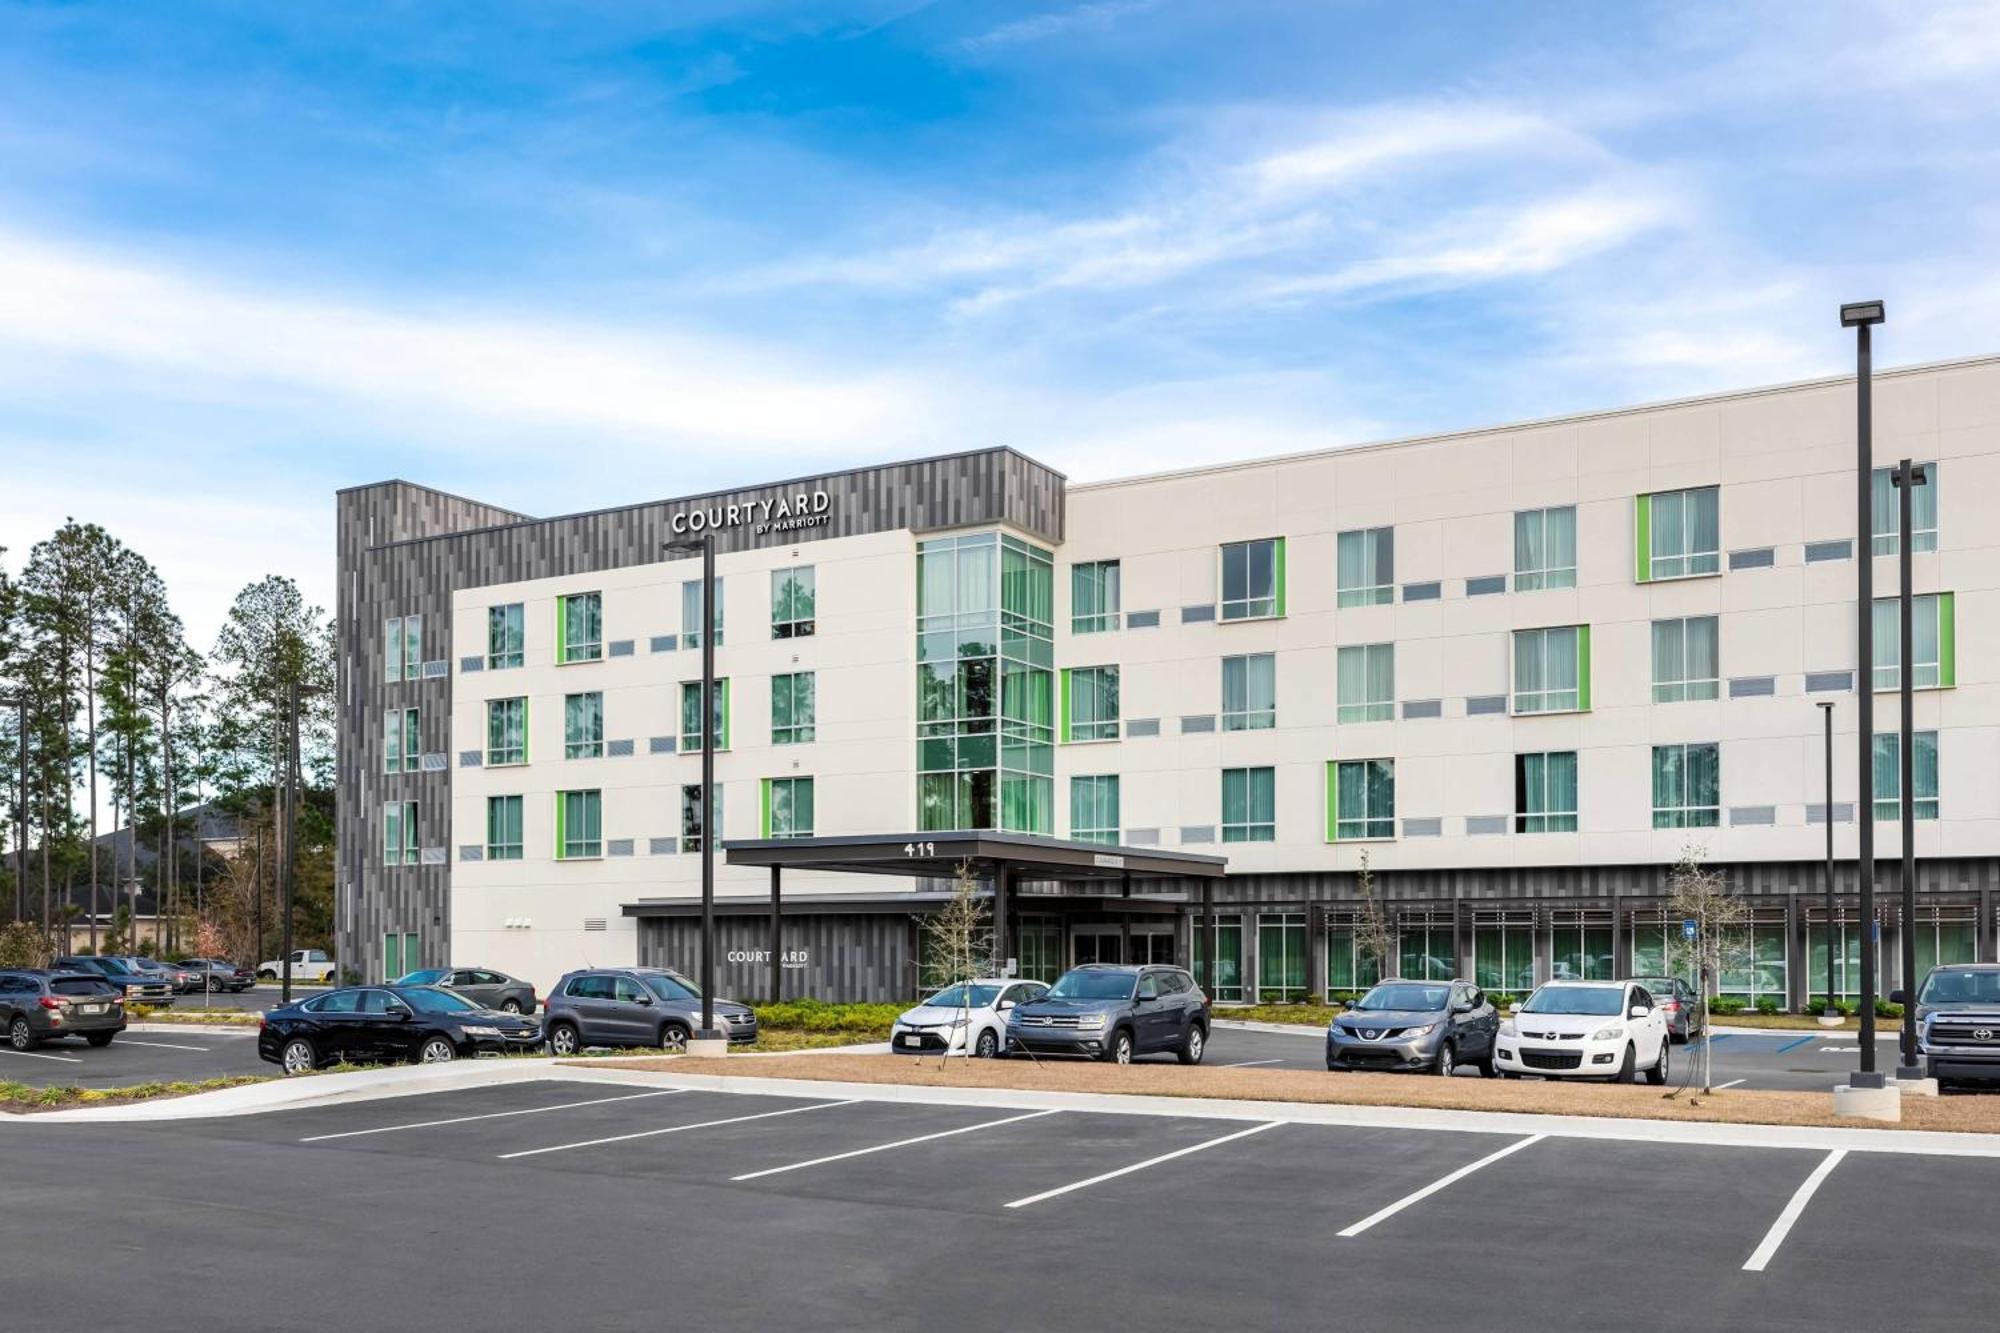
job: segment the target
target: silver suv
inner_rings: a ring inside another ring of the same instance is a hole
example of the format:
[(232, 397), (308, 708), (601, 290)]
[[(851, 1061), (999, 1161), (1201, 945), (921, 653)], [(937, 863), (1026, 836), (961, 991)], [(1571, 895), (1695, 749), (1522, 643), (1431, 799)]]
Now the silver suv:
[[(543, 1030), (550, 1053), (560, 1056), (573, 1055), (585, 1047), (659, 1047), (671, 1051), (685, 1050), (689, 1037), (701, 1026), (702, 999), (693, 982), (673, 971), (659, 968), (633, 967), (592, 969), (564, 974), (545, 1003)], [(755, 1014), (743, 1004), (717, 999), (713, 1003), (714, 1018), (731, 1043), (754, 1042), (758, 1029)]]

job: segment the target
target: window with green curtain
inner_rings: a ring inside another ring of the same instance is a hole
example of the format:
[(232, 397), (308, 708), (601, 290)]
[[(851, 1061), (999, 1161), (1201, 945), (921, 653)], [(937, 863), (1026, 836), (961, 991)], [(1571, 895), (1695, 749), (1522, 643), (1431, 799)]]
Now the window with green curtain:
[(1340, 532), (1337, 537), (1337, 607), (1351, 607), (1392, 603), (1394, 599), (1394, 529), (1389, 527)]
[(1640, 498), (1649, 508), (1650, 557), (1649, 578), (1661, 580), (1717, 573), (1720, 569), (1719, 488), (1714, 486), (1656, 493)]
[(601, 660), (604, 652), (602, 638), (602, 601), (600, 593), (590, 592), (559, 597), (559, 611), (561, 635), (558, 661), (563, 663)]
[(1204, 918), (1195, 918), (1195, 944), (1194, 951), (1196, 980), (1212, 1000), (1234, 1002), (1243, 1000), (1242, 940), (1243, 928), (1241, 917), (1217, 915), (1214, 931), (1216, 963), (1211, 978), (1209, 965), (1210, 931)]
[(486, 765), (491, 766), (526, 763), (528, 754), (527, 735), (528, 701), (525, 697), (488, 700)]
[(1920, 981), (1934, 967), (1967, 964), (1976, 962), (1976, 923), (1969, 919), (1948, 920), (1933, 914), (1920, 914), (1914, 930), (1916, 961), (1915, 977)]
[(604, 752), (603, 697), (601, 691), (566, 695), (565, 701), (565, 757), (569, 759), (601, 758)]
[[(681, 700), (681, 735), (679, 746), (683, 752), (700, 750), (703, 739), (700, 719), (701, 681), (682, 683)], [(729, 712), (729, 677), (715, 679), (713, 714), (716, 729), (715, 749), (726, 750), (730, 746)]]
[(1337, 723), (1356, 723), (1393, 720), (1395, 683), (1394, 672), (1394, 644), (1343, 645), (1337, 652)]
[(1080, 634), (1111, 631), (1119, 628), (1122, 603), (1121, 566), (1118, 560), (1079, 563), (1072, 566), (1072, 634)]
[[(687, 784), (681, 788), (681, 851), (686, 852), (700, 852), (705, 826), (711, 822), (704, 819), (701, 784)], [(713, 828), (723, 829), (724, 790), (723, 785), (717, 782), (710, 808)]]
[(1445, 923), (1406, 920), (1400, 924), (1398, 933), (1399, 955), (1398, 975), (1404, 980), (1447, 981), (1456, 976), (1453, 925)]
[(1073, 669), (1069, 677), (1070, 699), (1069, 739), (1073, 741), (1113, 740), (1119, 737), (1120, 715), (1120, 669), (1116, 665)]
[(771, 697), (771, 743), (775, 745), (811, 743), (816, 737), (816, 680), (813, 671), (773, 675)]
[(1515, 512), (1514, 590), (1519, 591), (1571, 588), (1577, 584), (1575, 506), (1561, 506)]
[(1017, 926), (1016, 939), (1020, 978), (1053, 984), (1067, 969), (1062, 958), (1063, 931), (1060, 924), (1044, 921), (1026, 921)]
[(524, 666), (524, 605), (519, 603), (488, 607), (488, 636), (487, 667), (494, 670), (517, 668)]
[(419, 863), (419, 847), (417, 802), (388, 802), (384, 807), (384, 865), (415, 865)]
[(816, 617), (816, 582), (815, 567), (809, 565), (773, 570), (771, 576), (772, 606), (772, 638), (779, 639), (811, 636), (815, 633)]
[(1581, 706), (1581, 662), (1578, 626), (1567, 626), (1514, 631), (1514, 711), (1519, 714), (1578, 710)]
[(763, 835), (772, 838), (812, 837), (814, 832), (814, 781), (809, 776), (767, 779), (766, 795), (769, 802), (768, 826)]
[(1224, 731), (1267, 729), (1275, 727), (1275, 654), (1263, 654), (1223, 657), (1222, 662), (1221, 726)]
[[(681, 648), (693, 649), (701, 647), (701, 604), (703, 592), (703, 580), (693, 579), (682, 583)], [(725, 640), (725, 614), (726, 608), (725, 581), (719, 574), (714, 581), (714, 603), (712, 619), (716, 647), (722, 646)]]
[(391, 773), (418, 771), (421, 765), (420, 715), (418, 709), (390, 709), (386, 715), (385, 740), (386, 746), (385, 771)]
[(1326, 934), (1327, 962), (1326, 986), (1330, 1002), (1336, 992), (1364, 990), (1380, 981), (1380, 962), (1362, 949), (1355, 929), (1350, 925), (1329, 925)]
[(1120, 841), (1120, 786), (1118, 775), (1080, 775), (1071, 777), (1071, 836), (1072, 840), (1114, 845)]
[(1282, 595), (1278, 587), (1279, 539), (1261, 539), (1252, 541), (1224, 544), (1221, 549), (1221, 587), (1220, 618), (1225, 621), (1271, 617), (1278, 614)]
[(489, 861), (522, 860), (524, 855), (523, 818), (523, 797), (516, 795), (488, 797), (487, 802), (487, 822), (485, 856)]
[(1669, 976), (1674, 974), (1669, 970), (1669, 936), (1678, 937), (1681, 928), (1680, 924), (1634, 922), (1631, 930), (1632, 976)]
[[(1896, 732), (1875, 734), (1873, 765), (1873, 809), (1876, 820), (1901, 820), (1900, 734)], [(1938, 733), (1934, 731), (1913, 732), (1913, 817), (1918, 820), (1936, 820), (1939, 815)]]
[(1472, 934), (1474, 984), (1488, 992), (1527, 994), (1536, 988), (1533, 932), (1533, 923), (1500, 921), (1474, 925)]
[(402, 618), (394, 617), (384, 620), (385, 679), (393, 683), (405, 679), (403, 666), (404, 642)]
[(1653, 701), (1657, 703), (1717, 699), (1719, 695), (1719, 668), (1718, 617), (1712, 616), (1680, 618), (1652, 621), (1652, 655)]
[(1719, 823), (1719, 747), (1716, 743), (1654, 745), (1652, 752), (1653, 827), (1660, 828), (1718, 827)]
[(385, 673), (387, 681), (414, 680), (421, 678), (423, 664), (421, 615), (388, 618), (384, 623)]
[(1556, 922), (1551, 930), (1551, 980), (1615, 980), (1617, 975), (1614, 963), (1611, 927), (1608, 922), (1602, 926), (1577, 922)]
[(1275, 840), (1275, 769), (1270, 767), (1224, 769), (1221, 776), (1222, 796), (1222, 841), (1226, 843), (1245, 842), (1269, 842)]
[[(1913, 689), (1927, 689), (1955, 683), (1945, 678), (1943, 663), (1953, 655), (1954, 618), (1952, 593), (1913, 595), (1911, 605), (1913, 672)], [(1872, 680), (1876, 691), (1900, 690), (1900, 599), (1896, 597), (1876, 598), (1872, 605)]]
[[(1833, 995), (1838, 998), (1858, 998), (1861, 992), (1861, 932), (1858, 921), (1837, 922), (1832, 931), (1835, 977)], [(1812, 922), (1807, 928), (1807, 950), (1809, 970), (1808, 992), (1811, 997), (1827, 996), (1827, 976), (1829, 933), (1823, 922)]]
[(1259, 1000), (1283, 1002), (1304, 998), (1306, 983), (1306, 914), (1299, 912), (1261, 913), (1257, 919), (1258, 930), (1257, 987)]
[[(1900, 493), (1893, 481), (1894, 467), (1877, 467), (1871, 472), (1871, 512), (1872, 552), (1877, 555), (1897, 555), (1900, 551)], [(1918, 553), (1937, 550), (1937, 503), (1939, 467), (1934, 461), (1921, 464), (1926, 470), (1926, 483), (1912, 489), (1912, 551)]]
[(1578, 755), (1573, 751), (1518, 754), (1515, 763), (1515, 792), (1516, 832), (1527, 833), (1577, 831)]
[(557, 792), (560, 838), (558, 855), (560, 859), (587, 859), (601, 857), (603, 853), (602, 812), (602, 794), (597, 789)]
[(1333, 764), (1335, 791), (1335, 820), (1329, 832), (1333, 840), (1386, 839), (1395, 836), (1395, 798), (1394, 759), (1378, 759), (1339, 761)]
[(1775, 923), (1755, 923), (1724, 943), (1722, 950), (1723, 962), (1717, 986), (1719, 994), (1744, 996), (1754, 1001), (1770, 996), (1782, 1004), (1787, 1000), (1787, 971), (1786, 926)]

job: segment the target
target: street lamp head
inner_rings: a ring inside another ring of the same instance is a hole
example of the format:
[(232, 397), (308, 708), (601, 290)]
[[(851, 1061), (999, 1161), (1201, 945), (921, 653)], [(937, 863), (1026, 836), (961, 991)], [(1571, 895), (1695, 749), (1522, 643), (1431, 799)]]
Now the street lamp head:
[(1840, 308), (1840, 320), (1843, 327), (1871, 326), (1884, 322), (1886, 318), (1884, 302), (1878, 300), (1843, 304)]
[(698, 555), (704, 550), (707, 540), (706, 536), (694, 538), (685, 538), (669, 541), (664, 544), (664, 551), (673, 555)]
[(1817, 706), (1822, 709), (1830, 713), (1835, 706), (1834, 701), (1818, 701)]

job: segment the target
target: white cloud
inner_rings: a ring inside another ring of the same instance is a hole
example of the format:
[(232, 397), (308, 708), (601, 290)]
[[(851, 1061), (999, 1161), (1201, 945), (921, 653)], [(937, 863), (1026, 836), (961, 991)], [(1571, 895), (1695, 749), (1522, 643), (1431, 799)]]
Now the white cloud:
[(1396, 165), (1504, 150), (1511, 155), (1528, 150), (1585, 150), (1595, 155), (1601, 151), (1578, 135), (1540, 115), (1504, 105), (1473, 103), (1373, 108), (1338, 118), (1323, 136), (1264, 155), (1250, 162), (1243, 172), (1260, 189), (1283, 192), (1323, 189), (1355, 180)]
[(1041, 41), (1077, 30), (1110, 28), (1121, 19), (1157, 9), (1162, 0), (1099, 0), (1066, 10), (1059, 10), (1005, 23), (962, 41), (959, 46), (965, 53), (980, 54)]

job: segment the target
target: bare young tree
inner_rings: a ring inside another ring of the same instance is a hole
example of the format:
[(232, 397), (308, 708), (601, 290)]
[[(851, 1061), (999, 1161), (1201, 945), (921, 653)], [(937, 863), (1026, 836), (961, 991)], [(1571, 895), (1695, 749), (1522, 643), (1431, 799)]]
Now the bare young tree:
[[(1690, 844), (1669, 873), (1666, 913), (1669, 918), (1664, 961), (1669, 973), (1694, 978), (1700, 1007), (1699, 1026), (1705, 1037), (1696, 1048), (1695, 1071), (1704, 1093), (1712, 1092), (1712, 1062), (1710, 1055), (1708, 1002), (1723, 974), (1750, 962), (1750, 912), (1744, 901), (1731, 890), (1726, 875), (1706, 865), (1702, 849)], [(1693, 933), (1690, 939), (1684, 923), (1693, 922)]]
[[(925, 919), (922, 927), (927, 969), (935, 983), (942, 987), (960, 985), (963, 1021), (970, 1023), (969, 990), (961, 984), (993, 973), (993, 934), (990, 907), (977, 893), (978, 881), (969, 862), (961, 862), (956, 869), (951, 896), (938, 912)], [(967, 1041), (963, 1055), (971, 1055), (971, 1043)]]
[(1368, 850), (1363, 848), (1356, 876), (1356, 888), (1359, 901), (1354, 928), (1354, 936), (1357, 952), (1361, 957), (1374, 960), (1377, 981), (1392, 975), (1391, 961), (1396, 947), (1395, 932), (1375, 888)]

